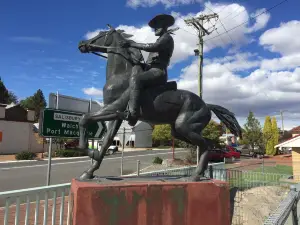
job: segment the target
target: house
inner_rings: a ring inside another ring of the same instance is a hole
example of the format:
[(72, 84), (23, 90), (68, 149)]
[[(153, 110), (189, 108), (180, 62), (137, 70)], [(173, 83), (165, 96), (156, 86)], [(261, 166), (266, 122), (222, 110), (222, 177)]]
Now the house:
[(234, 135), (230, 133), (226, 134), (221, 134), (223, 135), (219, 137), (220, 140), (226, 144), (229, 145), (238, 143), (239, 139), (239, 137), (237, 137)]
[(0, 154), (14, 154), (23, 151), (41, 152), (44, 146), (37, 143), (35, 135), (33, 131), (33, 124), (35, 116), (35, 112), (30, 110), (25, 109), (19, 104), (9, 104), (11, 105), (0, 104)]
[(300, 135), (300, 126), (298, 126), (293, 128), (288, 132), (292, 134), (292, 137), (299, 135)]
[[(123, 144), (123, 137), (125, 140), (125, 144), (124, 148), (151, 148), (152, 146), (152, 134), (154, 127), (151, 125), (147, 123), (139, 121), (137, 123), (134, 127), (130, 126), (127, 121), (123, 121), (117, 133), (114, 138), (112, 145), (118, 146), (118, 147), (122, 148)], [(90, 139), (89, 144), (90, 147), (94, 146), (94, 148), (99, 148), (97, 147), (101, 144), (103, 140), (91, 140)], [(108, 127), (108, 122), (106, 123)]]
[(275, 148), (291, 148), (292, 150), (292, 160), (293, 172), (294, 180), (296, 181), (300, 181), (300, 134), (298, 135), (296, 135), (289, 139), (275, 146)]
[(138, 121), (136, 125), (133, 127), (130, 126), (127, 121), (123, 121), (123, 122), (114, 139), (116, 141), (117, 145), (122, 146), (123, 142), (124, 127), (125, 129), (125, 147), (144, 148), (148, 148), (152, 147), (152, 132), (154, 128), (149, 124), (144, 122)]

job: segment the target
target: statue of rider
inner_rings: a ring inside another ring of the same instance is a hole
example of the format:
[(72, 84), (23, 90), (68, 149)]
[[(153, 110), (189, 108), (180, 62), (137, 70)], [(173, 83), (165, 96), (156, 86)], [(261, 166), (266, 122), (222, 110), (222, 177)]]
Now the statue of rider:
[(165, 84), (168, 79), (167, 70), (174, 48), (174, 41), (168, 29), (168, 28), (174, 24), (175, 20), (173, 16), (164, 14), (161, 14), (154, 17), (148, 24), (152, 28), (154, 29), (156, 36), (159, 36), (155, 43), (146, 44), (138, 43), (127, 41), (121, 41), (120, 43), (121, 47), (126, 48), (131, 47), (150, 52), (143, 72), (139, 73), (132, 73), (129, 85), (130, 91), (129, 110), (124, 112), (118, 112), (120, 117), (128, 121), (129, 125), (134, 126), (138, 120), (140, 115), (140, 93), (144, 88), (156, 86)]

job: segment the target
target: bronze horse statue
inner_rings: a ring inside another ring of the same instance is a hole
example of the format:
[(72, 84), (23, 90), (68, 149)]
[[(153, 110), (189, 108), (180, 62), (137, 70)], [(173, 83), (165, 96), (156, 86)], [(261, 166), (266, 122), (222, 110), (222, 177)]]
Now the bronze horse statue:
[[(88, 154), (94, 161), (88, 170), (84, 171), (80, 178), (82, 180), (94, 178), (94, 172), (99, 168), (107, 150), (111, 144), (123, 120), (119, 116), (118, 111), (125, 111), (128, 105), (129, 97), (129, 79), (133, 69), (143, 71), (143, 57), (140, 50), (133, 48), (122, 48), (118, 45), (121, 41), (128, 40), (132, 35), (127, 34), (122, 30), (117, 30), (108, 24), (109, 30), (105, 31), (100, 31), (98, 35), (91, 39), (80, 42), (78, 48), (83, 53), (93, 53), (105, 57), (98, 52), (107, 53), (106, 83), (103, 89), (103, 93), (104, 107), (97, 112), (84, 114), (79, 124), (80, 130), (80, 142), (79, 147), (82, 149), (88, 149), (87, 144), (88, 140), (86, 131), (90, 122), (101, 121), (109, 121), (106, 133), (100, 151), (89, 149)], [(160, 86), (147, 88), (143, 90), (140, 110), (140, 120), (153, 125), (160, 124), (170, 124), (172, 135), (178, 139), (194, 145), (199, 146), (200, 151), (199, 158), (199, 163), (191, 180), (196, 181), (206, 179), (204, 175), (208, 165), (208, 148), (210, 147), (211, 140), (202, 137), (202, 132), (211, 119), (212, 114), (211, 111), (219, 118), (234, 135), (242, 137), (242, 130), (233, 113), (223, 107), (216, 105), (207, 104), (198, 96), (190, 91), (177, 89), (177, 85), (175, 81)]]

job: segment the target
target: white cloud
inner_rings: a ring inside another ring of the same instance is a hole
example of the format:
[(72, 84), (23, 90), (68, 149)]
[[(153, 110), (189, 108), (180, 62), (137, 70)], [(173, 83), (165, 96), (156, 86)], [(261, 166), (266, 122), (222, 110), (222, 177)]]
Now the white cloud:
[(300, 45), (300, 41), (299, 37), (300, 31), (300, 21), (293, 20), (295, 21), (290, 21), (286, 23), (281, 23), (279, 27), (271, 29), (268, 30), (263, 33), (260, 38), (260, 44), (264, 46), (268, 49), (273, 52), (278, 52), (284, 55), (296, 54), (299, 53)]
[[(205, 36), (204, 39), (215, 37), (221, 33), (226, 33), (226, 30), (233, 28), (250, 19), (250, 17), (245, 7), (235, 3), (227, 5), (228, 4), (214, 4), (209, 2), (204, 4), (204, 10), (196, 14), (181, 15), (179, 12), (172, 12), (172, 14), (175, 18), (175, 22), (174, 26), (182, 29), (176, 30), (174, 37), (175, 47), (171, 61), (171, 65), (187, 59), (189, 57), (194, 55), (194, 51), (197, 47), (198, 39), (196, 31), (191, 27), (186, 24), (184, 20), (196, 16), (204, 14), (211, 14), (212, 12), (220, 12), (220, 19), (222, 23), (211, 20), (211, 22), (203, 24), (205, 28), (210, 30), (211, 27), (216, 24), (217, 31), (213, 31), (209, 36)], [(233, 30), (229, 33), (230, 37), (226, 34), (222, 35), (204, 43), (204, 52), (207, 52), (215, 48), (224, 48), (230, 45), (236, 45), (237, 48), (243, 44), (250, 42), (249, 33), (259, 30), (265, 26), (268, 20), (269, 16), (267, 16), (261, 20), (258, 16), (254, 25), (250, 28), (246, 23)], [(124, 25), (119, 25), (116, 29), (123, 29), (128, 33), (134, 35), (133, 40), (142, 43), (153, 43), (157, 38), (149, 26), (146, 24), (139, 27)], [(98, 34), (102, 29), (96, 29), (98, 30), (88, 32), (85, 37), (89, 39)], [(148, 53), (142, 52), (145, 58), (148, 56)]]
[[(259, 16), (257, 17), (254, 25), (248, 29), (248, 32), (254, 32), (259, 30), (263, 28), (265, 28), (265, 27), (267, 24), (270, 18), (270, 14), (266, 13), (264, 13), (263, 12), (267, 10), (265, 9), (260, 9), (255, 12), (256, 13), (251, 14), (251, 17), (255, 17), (255, 16), (260, 14), (262, 15)], [(263, 13), (264, 14), (262, 14), (260, 13)]]
[(94, 37), (99, 34), (100, 31), (105, 31), (105, 29), (97, 29), (94, 31), (88, 31), (84, 36), (86, 39), (90, 39)]
[[(236, 68), (236, 71), (242, 70), (245, 66), (244, 62), (239, 60), (237, 56), (228, 56), (233, 60), (224, 64), (221, 59), (213, 59), (209, 60), (209, 64), (206, 64), (203, 69), (203, 97), (205, 102), (209, 103), (222, 105), (235, 113), (240, 118), (245, 118), (250, 110), (254, 111), (258, 117), (264, 118), (265, 115), (277, 115), (281, 109), (287, 109), (291, 113), (296, 113), (300, 111), (300, 67), (295, 68), (291, 71), (283, 71), (275, 72), (258, 68), (244, 78), (237, 72), (231, 72), (230, 68)], [(198, 71), (197, 61), (195, 60), (191, 65), (183, 69), (180, 78), (177, 80), (179, 88), (193, 91), (194, 93), (198, 93), (197, 79)], [(257, 60), (247, 60), (249, 64), (255, 67), (259, 64)], [(300, 121), (300, 113), (298, 118)]]
[(83, 92), (87, 95), (91, 96), (102, 97), (103, 95), (103, 91), (100, 89), (98, 89), (94, 87), (89, 87), (91, 88), (83, 88)]
[(292, 69), (296, 67), (300, 67), (300, 53), (296, 54), (290, 55), (287, 56), (284, 56), (280, 58), (266, 59), (262, 60), (261, 64), (261, 68), (264, 69), (275, 71), (283, 70), (287, 70)]
[(185, 5), (202, 2), (202, 0), (127, 0), (127, 4), (128, 6), (133, 8), (144, 7), (152, 7), (158, 5), (156, 4), (161, 4), (168, 8), (175, 6), (181, 5)]

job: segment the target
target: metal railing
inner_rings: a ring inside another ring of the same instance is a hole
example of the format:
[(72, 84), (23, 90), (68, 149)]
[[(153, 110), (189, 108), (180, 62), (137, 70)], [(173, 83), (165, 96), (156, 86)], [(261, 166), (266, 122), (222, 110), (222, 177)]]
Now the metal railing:
[[(3, 221), (4, 221), (3, 225), (8, 225), (14, 223), (15, 225), (22, 224), (28, 225), (31, 224), (37, 225), (40, 224), (47, 225), (50, 219), (52, 225), (57, 224), (57, 220), (59, 221), (59, 225), (67, 224), (68, 225), (70, 224), (71, 212), (71, 206), (70, 183), (66, 183), (64, 184), (46, 186), (26, 189), (16, 190), (12, 191), (0, 192), (0, 200), (4, 199), (5, 207), (0, 208), (0, 212), (4, 213)], [(43, 215), (40, 214), (43, 210)], [(67, 210), (67, 215), (64, 214)]]
[(277, 209), (268, 217), (264, 223), (264, 225), (282, 225), (286, 224), (287, 220), (291, 214), (292, 220), (292, 224), (294, 225), (298, 225), (297, 206), (299, 201), (300, 193), (295, 186), (292, 185), (289, 193), (286, 198), (282, 201), (281, 202)]
[[(50, 219), (52, 225), (57, 224), (57, 220), (59, 221), (59, 225), (65, 224), (70, 225), (71, 213), (71, 200), (70, 189), (71, 183), (66, 183), (64, 184), (38, 187), (4, 192), (0, 192), (0, 204), (2, 199), (4, 207), (0, 208), (0, 220), (2, 212), (4, 215), (4, 225), (8, 225), (14, 223), (15, 225), (22, 224), (28, 225), (33, 224), (35, 225), (40, 224), (47, 225)], [(194, 172), (196, 166), (187, 166), (189, 167), (184, 167), (148, 172), (137, 172), (136, 175), (147, 176), (172, 175), (189, 176)], [(210, 168), (224, 168), (224, 162), (220, 163), (210, 164)], [(140, 165), (138, 161), (136, 165)], [(139, 170), (139, 166), (137, 166), (137, 170)], [(58, 214), (60, 218), (56, 218)], [(216, 174), (216, 169), (213, 173)], [(67, 210), (67, 216), (65, 214)]]
[[(196, 166), (197, 165), (179, 167), (175, 168), (166, 169), (147, 172), (139, 172), (139, 165), (139, 161), (137, 161), (137, 170), (138, 172), (136, 173), (125, 175), (123, 175), (124, 177), (137, 175), (146, 176), (190, 176), (194, 173)], [(221, 163), (213, 163), (208, 165), (208, 168), (213, 168), (213, 172), (217, 177), (218, 169), (225, 169), (225, 163), (223, 162), (219, 162)], [(206, 176), (209, 176), (209, 170), (210, 169), (206, 170)]]
[[(45, 225), (49, 224), (70, 225), (72, 201), (70, 193), (70, 182), (64, 184), (54, 185), (34, 188), (11, 191), (4, 192), (0, 192), (0, 205), (3, 198), (4, 200), (0, 209), (0, 221), (2, 220), (1, 213), (3, 214), (4, 225), (15, 224), (23, 224), (27, 225), (32, 224), (36, 225), (41, 224)], [(206, 172), (206, 176), (220, 180), (227, 181), (231, 188), (237, 187), (243, 190), (260, 186), (280, 185), (289, 186), (290, 184), (286, 179), (291, 175), (281, 174), (264, 173), (258, 172), (226, 170), (223, 163), (210, 164)], [(296, 209), (299, 198), (299, 191), (293, 189), (285, 199), (281, 203), (275, 212), (266, 220), (265, 225), (275, 224), (282, 225), (291, 211), (295, 219), (293, 225), (298, 224)], [(149, 172), (138, 172), (134, 175), (139, 176), (188, 176), (194, 174), (195, 166), (174, 168)], [(137, 170), (139, 170), (139, 162), (137, 162)]]

